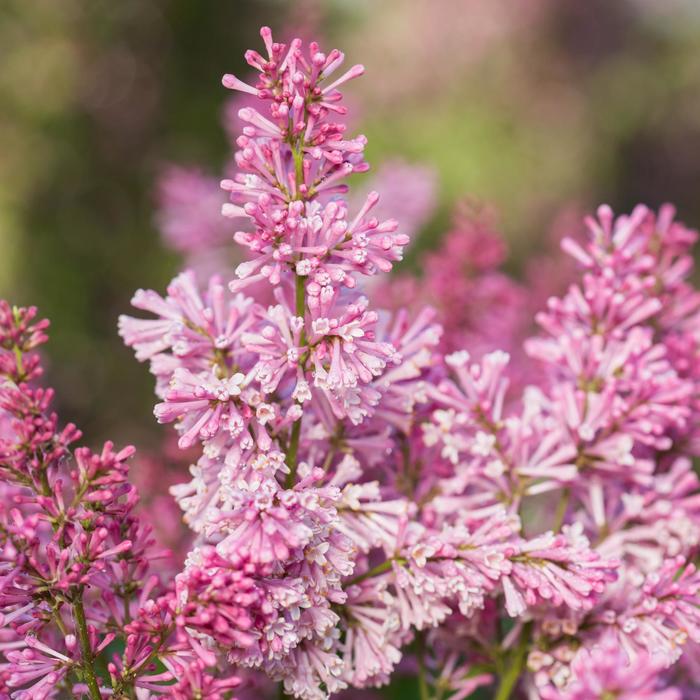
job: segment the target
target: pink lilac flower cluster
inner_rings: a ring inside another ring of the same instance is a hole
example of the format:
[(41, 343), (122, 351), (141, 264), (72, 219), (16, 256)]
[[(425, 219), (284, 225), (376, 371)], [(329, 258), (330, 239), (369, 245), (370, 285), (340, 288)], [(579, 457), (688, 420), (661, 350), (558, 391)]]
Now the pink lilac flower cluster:
[(495, 212), (491, 208), (466, 199), (456, 207), (451, 227), (442, 237), (439, 247), (426, 253), (422, 258), (420, 276), (404, 273), (394, 276), (379, 286), (378, 292), (390, 307), (410, 306), (413, 310), (427, 304), (435, 308), (443, 330), (440, 349), (444, 354), (467, 348), (475, 359), (495, 349), (507, 351), (514, 360), (521, 353), (523, 340), (531, 331), (532, 315), (529, 303), (531, 295), (526, 288), (501, 270), (507, 255), (507, 245), (498, 230)]
[(549, 297), (564, 292), (576, 274), (574, 260), (561, 259), (559, 245), (563, 232), (581, 238), (578, 213), (570, 206), (560, 212), (540, 249), (532, 253), (524, 260), (518, 276), (522, 281), (506, 273), (504, 268), (508, 262), (508, 245), (505, 237), (499, 229), (496, 213), (492, 207), (467, 197), (455, 206), (452, 224), (441, 237), (438, 246), (423, 253), (419, 273), (402, 272), (375, 286), (375, 292), (388, 309), (407, 308), (415, 312), (428, 305), (434, 308), (443, 331), (438, 349), (445, 355), (467, 347), (472, 357), (478, 360), (489, 351), (502, 350), (509, 354), (509, 376), (511, 391), (520, 390), (529, 383), (539, 383), (537, 373), (540, 369), (524, 351), (524, 341), (535, 331), (534, 316)]
[[(156, 189), (156, 224), (165, 246), (181, 256), (187, 268), (194, 271), (198, 279), (217, 274), (228, 274), (232, 266), (244, 260), (245, 252), (230, 245), (235, 226), (231, 220), (221, 216), (221, 206), (227, 200), (226, 193), (219, 187), (219, 179), (198, 167), (183, 165), (169, 165), (163, 169), (158, 179)], [(437, 178), (433, 168), (424, 165), (410, 164), (396, 157), (382, 164), (373, 175), (366, 190), (356, 190), (350, 204), (359, 209), (370, 191), (382, 191), (382, 201), (374, 208), (374, 215), (380, 219), (401, 215), (402, 229), (405, 235), (412, 236), (420, 231), (430, 219), (436, 207)], [(224, 173), (236, 173), (235, 151), (240, 129), (239, 112), (243, 109), (256, 109), (258, 94), (242, 91), (233, 93), (226, 103), (223, 112), (223, 125), (233, 150), (227, 156)], [(318, 8), (314, 2), (300, 2), (292, 10), (291, 25), (303, 35), (311, 35), (318, 22)], [(347, 115), (336, 112), (335, 117), (340, 125), (347, 126)], [(265, 289), (258, 289), (255, 296), (263, 297)]]
[[(458, 351), (444, 354), (434, 310), (382, 312), (362, 294), (363, 279), (391, 271), (409, 240), (395, 221), (377, 218), (379, 195), (371, 191), (355, 210), (347, 201), (347, 176), (366, 171), (363, 136), (347, 136), (340, 86), (364, 72), (359, 65), (337, 75), (345, 57), (337, 50), (324, 53), (316, 43), (277, 43), (263, 27), (264, 54), (249, 50), (245, 59), (259, 74), (253, 85), (227, 74), (223, 84), (255, 99), (238, 111), (243, 127), (222, 213), (238, 225), (233, 237), (250, 255), (230, 281), (215, 275), (203, 289), (187, 270), (174, 279), (165, 295), (139, 289), (132, 303), (151, 318), (121, 317), (120, 334), (156, 376), (158, 422), (174, 423), (182, 449), (199, 449), (190, 480), (171, 489), (197, 539), (175, 584), (186, 631), (239, 668), (262, 671), (292, 697), (321, 700), (343, 689), (382, 686), (397, 669), (416, 673), (422, 698), (466, 698), (479, 686), (494, 685), (495, 699), (616, 697), (631, 677), (637, 685), (635, 697), (674, 698), (700, 641), (700, 577), (693, 562), (700, 542), (700, 488), (691, 464), (698, 447), (700, 296), (688, 283), (696, 234), (674, 220), (670, 207), (655, 215), (644, 207), (616, 220), (606, 207), (590, 222), (587, 243), (565, 240), (564, 247), (584, 268), (582, 279), (536, 317), (543, 333), (525, 342), (538, 381), (513, 392), (508, 353), (489, 346), (494, 337), (474, 331)], [(503, 255), (498, 242), (486, 248), (456, 233), (447, 248), (467, 249), (473, 265), (490, 271)], [(448, 265), (433, 272), (435, 295), (459, 313), (460, 269)], [(269, 284), (265, 305), (250, 289)], [(506, 313), (498, 301), (490, 313)]]
[(0, 697), (21, 700), (47, 700), (51, 698), (147, 698), (163, 696), (184, 700), (199, 697), (226, 700), (240, 681), (227, 670), (221, 676), (214, 673), (218, 658), (204, 643), (186, 632), (184, 618), (189, 608), (149, 570), (150, 562), (165, 554), (155, 549), (151, 529), (134, 514), (139, 497), (129, 481), (127, 462), (134, 452), (130, 446), (117, 451), (109, 441), (96, 453), (85, 447), (71, 448), (82, 435), (72, 423), (61, 427), (50, 407), (53, 392), (36, 384), (43, 371), (36, 348), (46, 341), (47, 321), (37, 320), (35, 308), (19, 308), (0, 302)]

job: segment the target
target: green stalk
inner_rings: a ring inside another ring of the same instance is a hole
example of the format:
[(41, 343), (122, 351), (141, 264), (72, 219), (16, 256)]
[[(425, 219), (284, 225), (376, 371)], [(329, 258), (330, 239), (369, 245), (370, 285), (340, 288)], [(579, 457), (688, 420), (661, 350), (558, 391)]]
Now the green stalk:
[(390, 570), (394, 561), (396, 561), (400, 563), (405, 561), (405, 560), (394, 558), (386, 560), (368, 571), (355, 577), (343, 585), (347, 587), (358, 584), (368, 579), (382, 574)]
[[(285, 481), (285, 487), (288, 489), (293, 488), (296, 478), (298, 450), (301, 430), (302, 416), (300, 416), (298, 420), (293, 423), (288, 449), (286, 455), (286, 463), (289, 468), (289, 472)], [(305, 277), (297, 275), (295, 279), (295, 312), (297, 316), (303, 318), (305, 314)], [(302, 346), (306, 345), (305, 329), (302, 329), (300, 343)]]
[(532, 623), (528, 622), (523, 627), (517, 647), (505, 659), (505, 669), (501, 677), (497, 691), (494, 700), (509, 700), (524, 668), (527, 654), (527, 648), (530, 641), (530, 635)]
[(295, 166), (296, 194), (296, 198), (301, 199), (299, 192), (299, 188), (303, 183), (303, 152), (300, 147), (298, 148), (292, 148), (292, 152)]
[[(305, 276), (295, 275), (295, 312), (298, 317), (304, 318), (305, 312)], [(302, 333), (300, 341), (302, 345), (306, 345), (305, 329), (302, 328)]]
[(420, 700), (430, 700), (430, 696), (427, 678), (425, 660), (425, 642), (424, 633), (419, 630), (416, 634), (416, 656), (418, 664), (418, 687)]
[(81, 667), (92, 700), (101, 700), (101, 695), (96, 675), (93, 666), (94, 657), (92, 653), (82, 599), (82, 592), (80, 598), (73, 603), (73, 609), (76, 625), (76, 629), (80, 645), (82, 662)]
[(19, 379), (23, 378), (25, 374), (23, 363), (23, 354), (21, 350), (18, 346), (13, 347), (15, 357), (17, 370)]
[(556, 533), (560, 531), (563, 525), (570, 499), (570, 490), (566, 487), (562, 492), (557, 507), (554, 520), (553, 531)]
[(285, 482), (285, 488), (289, 489), (293, 488), (296, 478), (298, 449), (300, 437), (302, 418), (300, 417), (293, 425), (289, 445), (286, 456), (286, 462), (289, 468), (289, 472), (287, 475)]

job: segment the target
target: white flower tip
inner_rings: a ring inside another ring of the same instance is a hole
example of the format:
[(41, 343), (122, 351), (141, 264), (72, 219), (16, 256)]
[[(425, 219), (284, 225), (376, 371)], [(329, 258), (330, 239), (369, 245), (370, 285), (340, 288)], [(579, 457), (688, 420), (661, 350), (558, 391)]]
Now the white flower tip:
[(468, 362), (470, 358), (470, 353), (466, 350), (462, 350), (450, 354), (445, 357), (445, 360), (448, 365), (452, 367), (456, 367), (465, 366)]
[(231, 203), (226, 202), (222, 205), (221, 209), (221, 213), (224, 217), (229, 218), (235, 218), (240, 217), (247, 216), (244, 210), (240, 207)]
[(493, 365), (507, 365), (510, 360), (510, 356), (507, 352), (500, 350), (496, 350), (489, 353), (485, 356), (484, 360)]

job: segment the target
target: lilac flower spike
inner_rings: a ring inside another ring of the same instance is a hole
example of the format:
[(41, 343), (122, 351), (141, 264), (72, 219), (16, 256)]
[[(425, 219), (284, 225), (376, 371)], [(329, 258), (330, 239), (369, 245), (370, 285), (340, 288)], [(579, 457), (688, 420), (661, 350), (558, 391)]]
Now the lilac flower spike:
[[(36, 348), (46, 342), (48, 322), (36, 320), (36, 309), (12, 307), (0, 300), (0, 411), (4, 426), (0, 439), (0, 655), (0, 697), (27, 700), (71, 697), (98, 700), (106, 695), (124, 699), (149, 687), (150, 697), (168, 696), (175, 681), (189, 699), (196, 687), (207, 685), (234, 688), (238, 680), (225, 674), (219, 679), (201, 659), (196, 640), (179, 633), (173, 618), (181, 612), (175, 594), (148, 572), (152, 561), (168, 554), (155, 548), (150, 526), (142, 522), (133, 512), (139, 497), (128, 479), (128, 461), (135, 451), (131, 446), (117, 451), (108, 441), (98, 453), (85, 447), (71, 448), (82, 435), (71, 423), (60, 429), (57, 415), (50, 410), (52, 392), (35, 384), (43, 371)], [(156, 627), (147, 628), (140, 622), (158, 604), (169, 609), (169, 619), (160, 619)], [(109, 649), (112, 642), (125, 649), (123, 653)], [(108, 678), (97, 669), (106, 666), (110, 669)], [(156, 672), (157, 661), (164, 663), (165, 671)]]

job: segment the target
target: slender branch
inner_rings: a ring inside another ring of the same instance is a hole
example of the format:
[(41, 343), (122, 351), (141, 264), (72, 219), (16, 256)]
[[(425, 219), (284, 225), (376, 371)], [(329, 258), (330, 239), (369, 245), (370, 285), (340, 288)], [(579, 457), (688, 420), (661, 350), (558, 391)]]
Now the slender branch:
[(420, 700), (430, 700), (429, 685), (428, 687), (425, 659), (425, 637), (423, 631), (418, 631), (416, 634), (416, 657), (418, 664), (418, 687)]
[[(289, 472), (285, 481), (285, 488), (293, 488), (296, 478), (298, 450), (301, 430), (302, 415), (293, 423), (289, 444), (286, 455), (286, 463), (289, 468)], [(305, 314), (305, 277), (296, 274), (295, 281), (295, 312), (297, 316), (303, 318)], [(300, 342), (302, 346), (306, 346), (306, 338), (305, 329), (302, 327)]]
[(338, 450), (335, 447), (331, 446), (327, 453), (322, 466), (322, 470), (327, 473)]
[(294, 148), (293, 146), (292, 151), (295, 168), (296, 192), (296, 197), (301, 198), (299, 191), (300, 186), (303, 184), (304, 177), (303, 176), (303, 152), (300, 147)]
[(286, 462), (290, 470), (285, 481), (285, 487), (288, 489), (293, 488), (296, 478), (298, 449), (301, 429), (302, 417), (300, 416), (298, 420), (293, 423), (290, 441), (286, 457)]
[(93, 665), (94, 660), (91, 647), (82, 599), (82, 592), (77, 600), (73, 602), (73, 609), (76, 625), (76, 629), (80, 645), (82, 662), (81, 667), (92, 700), (101, 700), (101, 693)]
[(55, 622), (60, 631), (64, 636), (64, 637), (68, 635), (68, 630), (65, 625), (61, 616), (60, 609), (57, 605), (57, 601), (54, 600), (54, 604), (52, 608), (52, 615)]
[(358, 584), (370, 578), (372, 578), (391, 570), (393, 562), (405, 563), (404, 559), (394, 557), (386, 560), (368, 571), (353, 578), (343, 585), (347, 587)]
[(556, 510), (553, 527), (555, 533), (560, 531), (564, 523), (564, 521), (569, 504), (571, 494), (570, 489), (566, 488), (562, 491)]
[(16, 364), (18, 376), (20, 380), (24, 377), (25, 373), (23, 362), (23, 355), (22, 351), (19, 347), (15, 345), (13, 349), (15, 357)]
[[(296, 315), (302, 318), (304, 317), (306, 304), (305, 293), (305, 283), (306, 277), (299, 275), (295, 275), (295, 311)], [(301, 345), (305, 345), (306, 343), (305, 329), (302, 327), (301, 338)]]
[(530, 642), (530, 634), (533, 623), (529, 622), (523, 626), (517, 647), (505, 658), (504, 668), (494, 700), (509, 700), (515, 688), (523, 670), (525, 664), (527, 653), (527, 649)]

